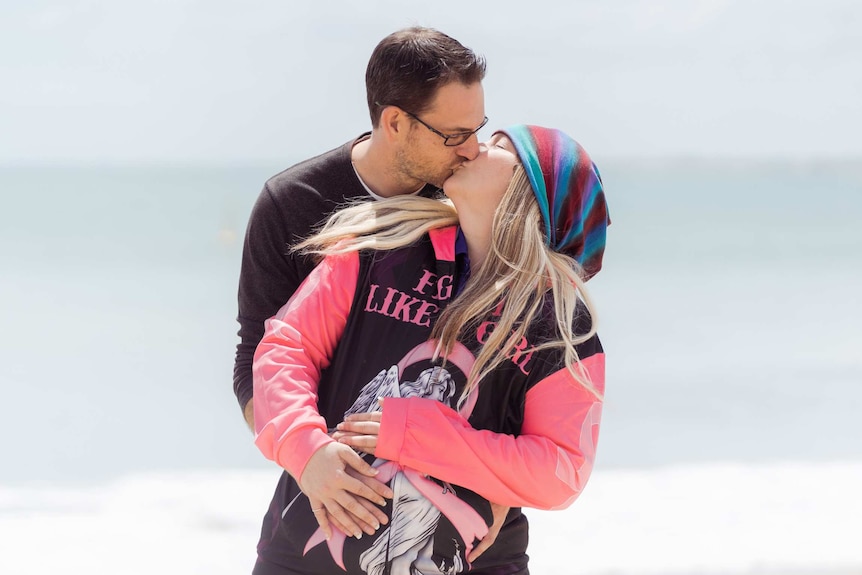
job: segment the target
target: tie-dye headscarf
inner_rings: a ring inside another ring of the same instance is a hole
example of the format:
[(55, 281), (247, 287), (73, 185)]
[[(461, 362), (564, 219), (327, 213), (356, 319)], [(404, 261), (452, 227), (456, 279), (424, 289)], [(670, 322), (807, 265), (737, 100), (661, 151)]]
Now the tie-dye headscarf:
[(499, 130), (512, 141), (529, 179), (542, 213), (548, 245), (556, 251), (571, 256), (583, 267), (585, 279), (592, 277), (601, 269), (607, 227), (610, 223), (600, 175), (587, 153), (578, 143), (561, 131), (537, 126), (518, 125)]

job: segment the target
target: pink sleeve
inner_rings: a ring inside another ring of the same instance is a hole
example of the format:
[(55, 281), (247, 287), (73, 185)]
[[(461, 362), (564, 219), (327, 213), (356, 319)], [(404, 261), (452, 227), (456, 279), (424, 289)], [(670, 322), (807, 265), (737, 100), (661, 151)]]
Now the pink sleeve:
[(317, 390), (321, 373), (328, 365), (344, 329), (355, 292), (359, 265), (358, 252), (352, 252), (342, 255), (330, 256), (318, 265), (281, 310), (265, 323), (265, 333), (256, 350), (253, 366), (255, 443), (265, 456), (279, 464), (298, 480), (308, 460), (315, 451), (331, 441), (324, 418), (317, 411)]
[[(516, 436), (475, 429), (459, 414), (442, 403), (422, 398), (385, 398), (376, 456), (391, 460), (444, 481), (463, 486), (498, 504), (546, 509), (560, 509), (571, 505), (585, 485), (593, 467), (602, 402), (577, 383), (566, 368), (544, 379), (527, 392), (521, 435)], [(604, 387), (604, 354), (599, 353), (582, 361), (594, 385), (601, 392)], [(494, 393), (490, 386), (481, 390), (487, 393)]]

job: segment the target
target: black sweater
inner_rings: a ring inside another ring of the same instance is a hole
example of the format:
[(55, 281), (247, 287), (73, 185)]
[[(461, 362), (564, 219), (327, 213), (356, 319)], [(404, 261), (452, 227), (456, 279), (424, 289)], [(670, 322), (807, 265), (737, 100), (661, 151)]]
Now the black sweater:
[[(289, 299), (315, 266), (311, 258), (290, 253), (291, 246), (306, 238), (339, 207), (350, 201), (372, 199), (357, 176), (351, 163), (351, 151), (354, 144), (369, 135), (364, 134), (335, 149), (295, 165), (270, 178), (266, 183), (256, 202), (249, 219), (244, 244), (238, 292), (238, 317), (240, 342), (237, 346), (234, 369), (234, 390), (242, 410), (253, 395), (252, 362), (255, 350), (263, 335), (265, 320), (273, 316)], [(437, 189), (427, 185), (422, 195), (433, 194)]]

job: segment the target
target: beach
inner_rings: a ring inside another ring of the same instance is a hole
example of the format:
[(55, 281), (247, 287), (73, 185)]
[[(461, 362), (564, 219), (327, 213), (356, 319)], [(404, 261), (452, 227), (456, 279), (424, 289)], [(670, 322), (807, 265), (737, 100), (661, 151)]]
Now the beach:
[[(563, 512), (526, 511), (532, 522), (530, 551), (534, 573), (798, 575), (861, 573), (862, 486), (862, 370), (859, 291), (862, 287), (862, 233), (856, 225), (862, 199), (862, 174), (854, 164), (646, 164), (605, 162), (602, 175), (613, 196), (606, 268), (589, 284), (600, 311), (599, 330), (608, 358), (607, 390), (595, 472), (581, 498)], [(0, 532), (2, 573), (244, 573), (251, 569), (259, 528), (278, 474), (255, 449), (231, 390), (236, 284), (244, 222), (262, 183), (278, 166), (245, 167), (27, 168), (0, 170), (2, 189), (13, 190), (0, 227), (0, 301), (6, 302), (0, 354), (2, 386), (15, 405), (0, 422)], [(831, 202), (810, 202), (813, 191), (829, 188)]]
[[(862, 500), (857, 494), (862, 478), (862, 464), (806, 465), (802, 464), (750, 465), (715, 464), (674, 466), (654, 469), (597, 471), (582, 496), (567, 511), (526, 511), (531, 523), (531, 572), (549, 575), (743, 574), (750, 575), (846, 575), (862, 573), (862, 552), (857, 539), (862, 530)], [(50, 573), (199, 574), (224, 575), (250, 572), (261, 519), (278, 472), (215, 470), (211, 472), (141, 474), (79, 488), (0, 487), (0, 540), (4, 541), (0, 572), (21, 575)]]
[(267, 179), (295, 163), (353, 140), (370, 127), (363, 76), (369, 56), (383, 35), (412, 24), (439, 28), (486, 57), (484, 141), (497, 129), (520, 122), (563, 129), (586, 148), (601, 172), (611, 219), (603, 270), (588, 283), (607, 360), (606, 391), (594, 474), (580, 498), (566, 511), (525, 511), (531, 522), (530, 562), (534, 575), (862, 575), (862, 297), (862, 73), (862, 6), (855, 0), (808, 2), (701, 0), (596, 2), (398, 3), (237, 3), (194, 0), (155, 3), (89, 0), (60, 3), (11, 1), (0, 20), (0, 104), (0, 373), (0, 575), (250, 574), (259, 532), (279, 472), (256, 449), (232, 388), (240, 259), (248, 214)]

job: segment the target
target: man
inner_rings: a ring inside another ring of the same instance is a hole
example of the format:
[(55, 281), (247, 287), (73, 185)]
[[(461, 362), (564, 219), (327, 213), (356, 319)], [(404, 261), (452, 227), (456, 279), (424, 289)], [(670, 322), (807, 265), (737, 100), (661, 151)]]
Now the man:
[[(485, 72), (485, 61), (452, 38), (433, 29), (413, 27), (386, 36), (373, 51), (366, 72), (366, 88), (372, 131), (326, 153), (289, 168), (267, 181), (254, 207), (247, 227), (238, 292), (240, 329), (234, 371), (234, 390), (248, 424), (254, 430), (252, 366), (253, 354), (264, 332), (264, 322), (281, 308), (315, 266), (310, 259), (290, 253), (290, 248), (346, 201), (369, 200), (414, 193), (433, 196), (460, 163), (475, 158), (479, 151), (476, 133), (486, 122), (482, 84)], [(388, 520), (375, 503), (392, 496), (390, 488), (373, 478), (373, 469), (348, 447), (336, 445), (316, 452), (302, 473), (301, 486), (315, 509), (327, 510), (317, 518), (327, 532), (330, 522), (347, 534), (374, 533), (374, 527)], [(259, 549), (269, 546), (268, 533), (281, 510), (277, 509), (278, 491), (265, 523)], [(475, 560), (493, 541), (502, 521), (502, 515), (471, 557)]]
[(478, 141), (474, 134), (485, 122), (482, 84), (485, 62), (452, 38), (430, 29), (412, 28), (394, 33), (381, 41), (371, 56), (366, 74), (367, 96), (373, 131), (322, 155), (294, 166), (268, 180), (256, 203), (247, 228), (239, 286), (239, 335), (234, 372), (234, 389), (249, 426), (253, 427), (251, 365), (254, 351), (263, 334), (263, 322), (277, 312), (313, 268), (313, 261), (289, 253), (289, 248), (330, 215), (340, 205), (349, 200), (381, 198), (410, 193), (433, 194), (460, 163), (478, 155)]

